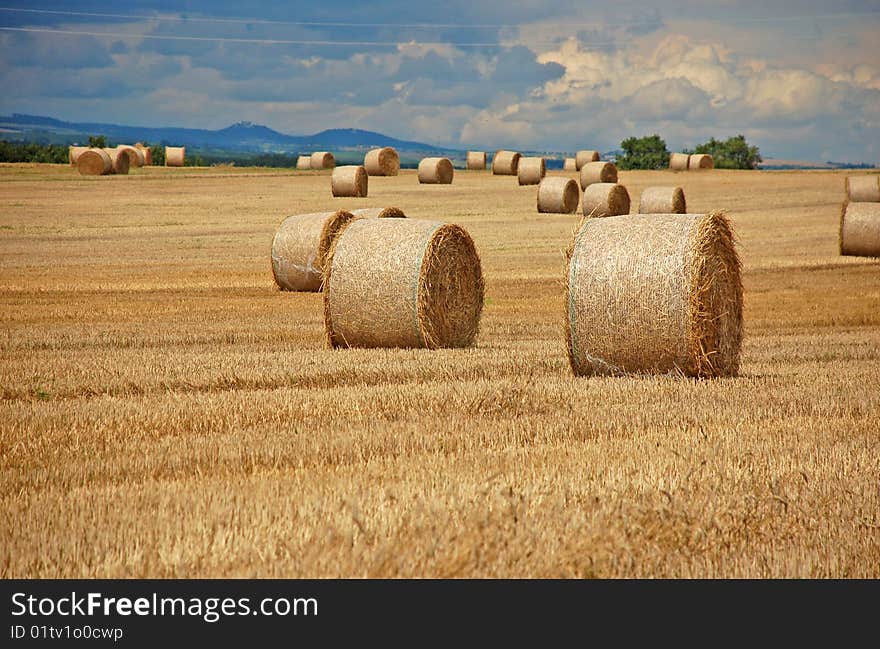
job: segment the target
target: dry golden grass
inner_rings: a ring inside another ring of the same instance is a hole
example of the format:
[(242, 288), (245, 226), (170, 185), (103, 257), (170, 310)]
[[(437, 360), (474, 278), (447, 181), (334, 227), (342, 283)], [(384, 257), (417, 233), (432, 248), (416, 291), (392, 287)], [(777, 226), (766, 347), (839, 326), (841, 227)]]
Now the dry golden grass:
[[(574, 378), (569, 370), (563, 336), (564, 252), (579, 216), (536, 213), (534, 187), (519, 187), (515, 177), (460, 172), (452, 186), (418, 184), (414, 171), (374, 181), (369, 199), (331, 199), (329, 172), (144, 168), (125, 176), (82, 178), (68, 166), (0, 166), (0, 577), (594, 576), (601, 577), (880, 577), (880, 266), (877, 261), (837, 256), (837, 231), (844, 172), (620, 172), (635, 203), (646, 185), (683, 185), (691, 212), (727, 208), (740, 237), (745, 282), (746, 332), (741, 377), (713, 381), (661, 378)], [(278, 293), (272, 279), (268, 252), (277, 223), (287, 214), (376, 205), (398, 205), (412, 218), (444, 219), (465, 226), (479, 247), (486, 279), (486, 302), (478, 345), (472, 350), (326, 350), (320, 294)]]

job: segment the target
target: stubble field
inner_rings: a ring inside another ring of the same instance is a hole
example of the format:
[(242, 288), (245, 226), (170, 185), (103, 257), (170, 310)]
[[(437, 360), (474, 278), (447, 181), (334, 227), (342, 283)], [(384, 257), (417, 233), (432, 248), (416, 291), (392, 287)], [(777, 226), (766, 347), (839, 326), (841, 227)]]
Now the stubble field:
[[(413, 170), (394, 178), (371, 178), (368, 199), (331, 199), (328, 173), (233, 169), (146, 169), (115, 177), (85, 178), (63, 165), (5, 165), (0, 174), (0, 577), (880, 577), (880, 263), (837, 255), (837, 226), (845, 173), (832, 172), (620, 172), (636, 207), (642, 187), (680, 183), (687, 194), (689, 212), (727, 209), (738, 234), (744, 267), (746, 336), (740, 377), (708, 381), (664, 377), (573, 378), (563, 340), (565, 253), (578, 217), (536, 213), (534, 187), (518, 187), (515, 178), (457, 170), (453, 186), (419, 186)], [(270, 239), (287, 214), (392, 204), (413, 217), (453, 221), (470, 231), (482, 257), (487, 297), (477, 346), (467, 350), (325, 350), (320, 296), (276, 291), (269, 264)]]

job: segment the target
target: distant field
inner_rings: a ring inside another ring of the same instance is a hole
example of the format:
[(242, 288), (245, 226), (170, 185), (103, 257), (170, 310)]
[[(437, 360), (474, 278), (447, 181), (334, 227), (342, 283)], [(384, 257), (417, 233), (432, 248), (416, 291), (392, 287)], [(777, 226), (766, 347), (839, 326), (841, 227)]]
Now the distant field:
[[(0, 164), (0, 577), (880, 577), (880, 261), (837, 256), (837, 229), (845, 172), (620, 172), (636, 204), (646, 185), (681, 184), (692, 212), (727, 209), (738, 232), (744, 266), (746, 330), (741, 377), (711, 381), (665, 378), (573, 378), (568, 366), (563, 335), (564, 254), (578, 218), (535, 212), (535, 187), (518, 187), (514, 178), (457, 170), (453, 186), (420, 186), (411, 170), (393, 178), (371, 178), (369, 199), (331, 199), (328, 173), (251, 169), (143, 169), (126, 176), (84, 178), (66, 166)], [(414, 217), (448, 220), (469, 229), (481, 253), (487, 289), (481, 332), (474, 350), (325, 350), (320, 295), (281, 293), (274, 288), (268, 257), (272, 235), (283, 216), (303, 212), (392, 204)]]

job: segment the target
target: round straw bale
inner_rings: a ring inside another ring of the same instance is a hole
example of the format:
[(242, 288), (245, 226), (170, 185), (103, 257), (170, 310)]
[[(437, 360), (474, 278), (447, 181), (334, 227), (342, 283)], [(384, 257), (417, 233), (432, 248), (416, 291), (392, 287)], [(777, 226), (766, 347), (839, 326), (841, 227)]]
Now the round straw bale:
[(95, 148), (86, 148), (88, 149), (78, 155), (76, 162), (77, 169), (81, 175), (106, 175), (112, 173), (113, 161), (108, 153), (101, 149)]
[(433, 157), (429, 157), (421, 160), (418, 167), (418, 179), (420, 183), (429, 184), (451, 184), (453, 179), (454, 172), (452, 162), (447, 158)]
[(81, 154), (89, 149), (89, 147), (77, 146), (69, 146), (69, 162), (71, 166), (76, 166), (77, 160), (80, 154)]
[(587, 163), (600, 161), (599, 152), (594, 150), (582, 150), (576, 152), (575, 162), (576, 164), (576, 170), (581, 170)]
[(709, 170), (714, 168), (714, 161), (712, 156), (708, 154), (694, 154), (688, 157), (688, 170)]
[(145, 163), (145, 157), (142, 151), (131, 145), (119, 145), (117, 149), (129, 156), (129, 168), (136, 168), (143, 167)]
[(577, 169), (576, 158), (564, 158), (563, 171), (576, 171)]
[(673, 373), (699, 377), (733, 376), (738, 372), (742, 337), (742, 297), (741, 268), (729, 222), (722, 213), (677, 215), (638, 215), (584, 220), (569, 252), (566, 333), (570, 363), (575, 375), (642, 373)]
[(582, 207), (584, 216), (603, 217), (629, 214), (630, 204), (630, 197), (625, 186), (614, 183), (595, 183), (588, 186), (583, 193)]
[(618, 178), (616, 165), (609, 162), (587, 162), (580, 170), (580, 183), (582, 190), (588, 186), (595, 183), (616, 183)]
[(141, 151), (144, 156), (144, 162), (145, 166), (152, 166), (152, 150), (148, 147), (139, 142), (134, 145), (137, 149)]
[(851, 256), (880, 257), (880, 202), (845, 202), (842, 207), (839, 234), (840, 255)]
[(580, 194), (577, 183), (573, 178), (555, 177), (545, 177), (540, 183), (537, 194), (537, 209), (539, 213), (573, 213), (577, 210)]
[(657, 213), (668, 214), (675, 213), (682, 214), (686, 213), (686, 202), (684, 193), (682, 187), (662, 186), (657, 187), (649, 187), (644, 189), (640, 197), (639, 214), (652, 214)]
[(854, 202), (880, 202), (880, 176), (873, 175), (867, 176), (850, 176), (846, 178), (846, 182), (847, 200)]
[(335, 243), (326, 263), (324, 302), (325, 329), (330, 347), (466, 347), (472, 344), (478, 332), (484, 289), (480, 260), (471, 237), (459, 226), (429, 221), (406, 219), (359, 219), (347, 226)]
[(128, 153), (118, 148), (104, 148), (103, 151), (108, 154), (112, 162), (111, 173), (124, 175), (129, 173), (130, 163), (130, 159)]
[(468, 151), (466, 158), (466, 168), (469, 170), (485, 170), (487, 157), (485, 151)]
[(369, 176), (397, 176), (400, 168), (400, 160), (397, 151), (391, 147), (384, 147), (370, 150), (365, 156), (364, 167)]
[(348, 165), (337, 167), (333, 170), (331, 178), (331, 189), (333, 197), (363, 197), (367, 196), (368, 188), (368, 176), (364, 167), (355, 165)]
[(403, 211), (396, 207), (387, 207), (385, 208), (362, 208), (354, 210), (351, 213), (357, 218), (407, 218)]
[(320, 291), (322, 284), (322, 276), (327, 255), (335, 238), (344, 227), (355, 218), (352, 214), (344, 210), (334, 212), (316, 213), (290, 216), (281, 223), (273, 239), (271, 251), (272, 268), (275, 281), (281, 290), (296, 291)]
[(335, 159), (332, 153), (326, 152), (315, 152), (311, 154), (310, 161), (310, 165), (311, 169), (330, 169), (335, 167)]
[(297, 157), (296, 169), (301, 170), (307, 170), (311, 169), (311, 155), (301, 155)]
[(517, 173), (519, 185), (533, 185), (540, 184), (546, 173), (546, 164), (543, 157), (523, 157), (519, 160)]
[(184, 166), (185, 156), (185, 147), (177, 147), (165, 146), (165, 167), (180, 167)]
[(518, 171), (518, 164), (521, 156), (520, 153), (506, 150), (498, 150), (493, 157), (492, 171), (494, 175), (517, 175)]
[(669, 168), (670, 170), (679, 171), (686, 171), (688, 168), (689, 155), (682, 153), (672, 153), (670, 157)]

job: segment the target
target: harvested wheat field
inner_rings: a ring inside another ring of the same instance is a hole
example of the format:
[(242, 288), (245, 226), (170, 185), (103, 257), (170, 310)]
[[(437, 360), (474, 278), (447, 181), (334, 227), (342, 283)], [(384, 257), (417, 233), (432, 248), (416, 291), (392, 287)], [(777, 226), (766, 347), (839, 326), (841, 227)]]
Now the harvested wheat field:
[[(725, 209), (738, 236), (743, 269), (745, 334), (739, 376), (712, 380), (671, 377), (574, 377), (564, 342), (566, 251), (581, 215), (535, 213), (536, 188), (488, 174), (461, 174), (452, 186), (421, 185), (412, 169), (384, 179), (367, 198), (329, 198), (326, 175), (281, 170), (143, 167), (128, 175), (83, 177), (67, 165), (0, 165), (0, 356), (0, 577), (880, 577), (880, 262), (839, 255), (837, 234), (846, 172), (627, 172), (618, 175), (635, 197), (648, 186), (681, 185), (693, 214)], [(285, 215), (397, 205), (410, 217), (462, 225), (477, 245), (485, 280), (485, 302), (476, 346), (466, 349), (326, 349), (321, 294), (277, 291), (268, 257), (274, 233)]]

